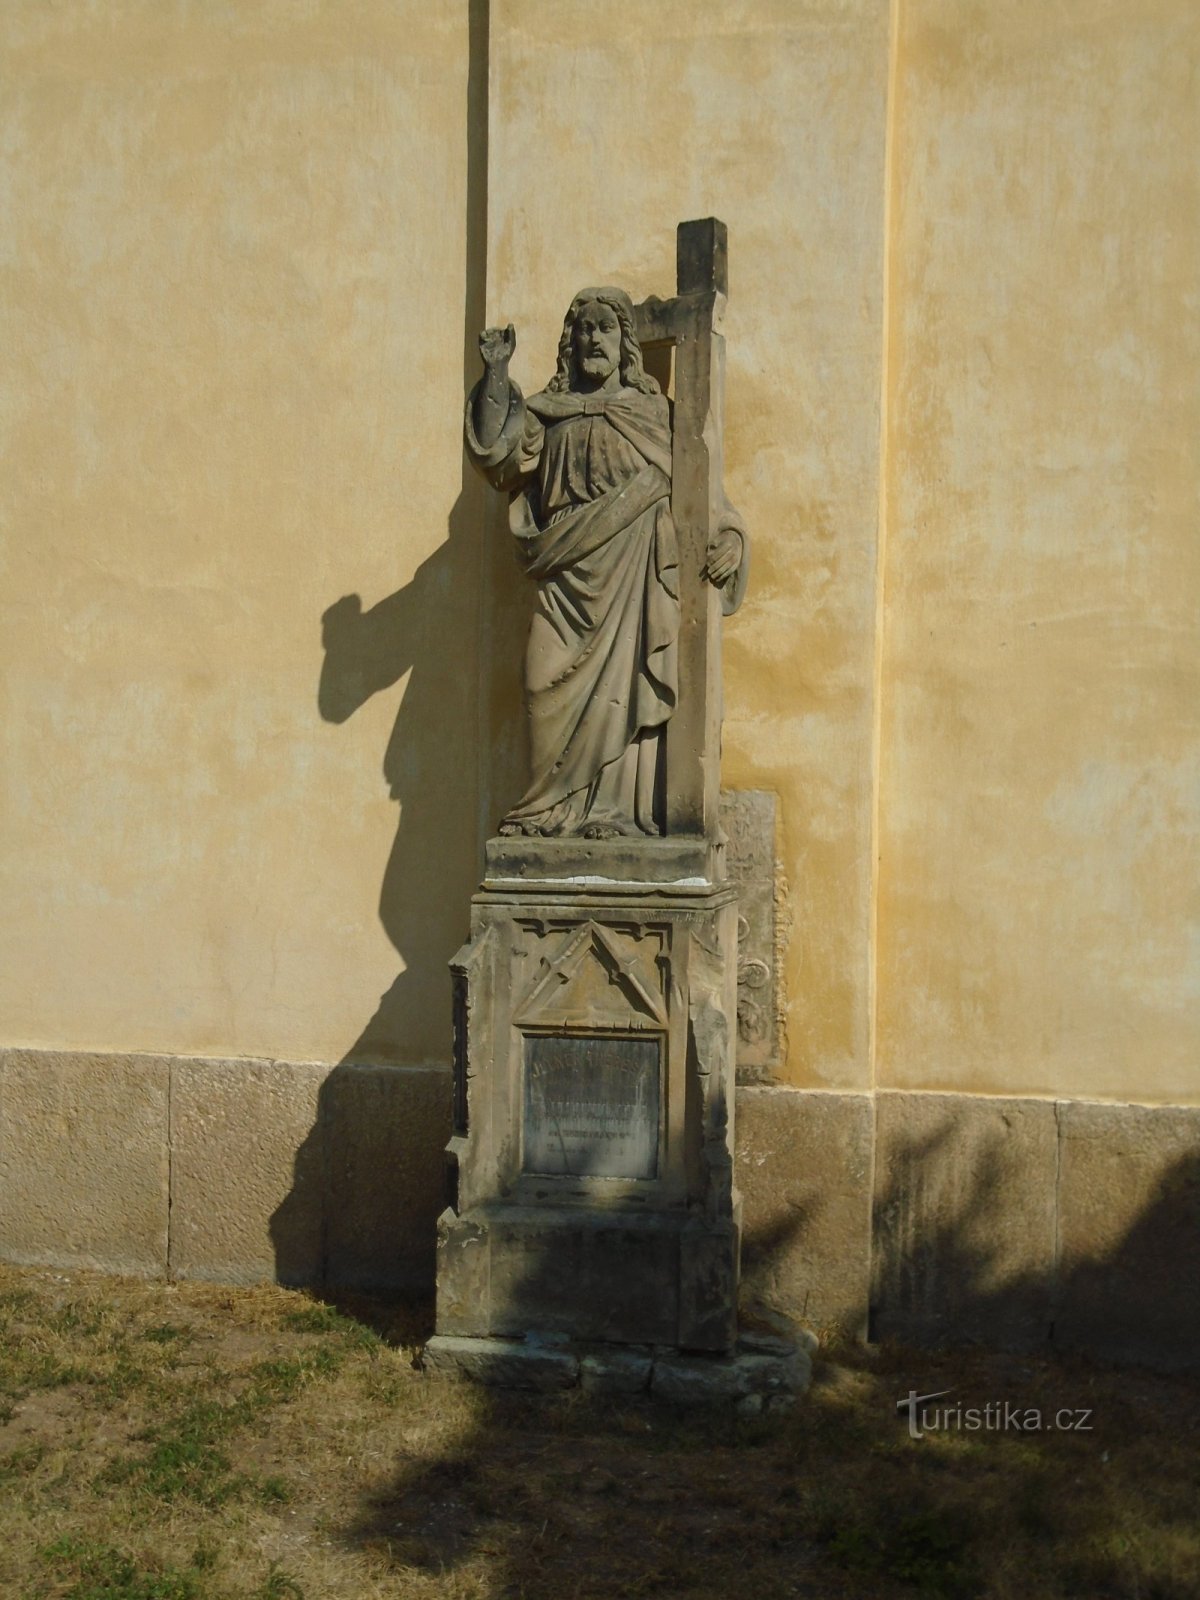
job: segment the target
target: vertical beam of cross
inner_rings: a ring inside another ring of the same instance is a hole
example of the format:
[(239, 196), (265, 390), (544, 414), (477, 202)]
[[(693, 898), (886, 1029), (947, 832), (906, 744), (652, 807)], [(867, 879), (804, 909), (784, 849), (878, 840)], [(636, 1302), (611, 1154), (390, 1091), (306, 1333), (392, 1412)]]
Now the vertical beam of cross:
[(670, 300), (651, 299), (636, 308), (639, 337), (648, 347), (670, 345), (674, 353), (674, 395), (672, 507), (680, 550), (679, 702), (666, 729), (666, 822), (668, 834), (715, 837), (718, 830), (721, 722), (721, 607), (719, 594), (702, 576), (709, 540), (718, 529), (723, 503), (723, 429), (724, 339), (720, 331), (727, 292), (727, 228), (714, 217), (681, 223), (677, 231), (677, 294)]

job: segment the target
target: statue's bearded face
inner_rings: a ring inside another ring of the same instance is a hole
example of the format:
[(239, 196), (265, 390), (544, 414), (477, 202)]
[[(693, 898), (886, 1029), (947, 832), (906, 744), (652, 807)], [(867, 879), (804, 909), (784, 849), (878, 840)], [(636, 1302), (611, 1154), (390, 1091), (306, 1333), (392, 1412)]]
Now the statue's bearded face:
[(576, 369), (590, 387), (603, 384), (618, 372), (621, 346), (621, 329), (615, 310), (601, 302), (588, 301), (579, 309), (572, 331)]

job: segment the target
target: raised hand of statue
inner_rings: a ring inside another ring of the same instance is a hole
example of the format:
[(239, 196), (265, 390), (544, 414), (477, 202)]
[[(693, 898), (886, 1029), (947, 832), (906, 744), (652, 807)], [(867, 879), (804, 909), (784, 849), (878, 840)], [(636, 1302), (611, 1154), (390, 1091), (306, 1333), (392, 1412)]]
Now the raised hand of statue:
[(702, 576), (716, 587), (721, 588), (736, 574), (741, 562), (743, 547), (742, 535), (735, 528), (727, 526), (719, 529), (708, 545)]
[(510, 396), (508, 365), (516, 346), (515, 330), (511, 323), (504, 328), (485, 328), (479, 336), (479, 346), (484, 365), (484, 374), (474, 393), (473, 415), (478, 441), (487, 449), (499, 438), (509, 408)]
[(505, 328), (486, 328), (479, 336), (480, 351), (486, 368), (490, 371), (497, 368), (505, 369), (515, 350), (516, 342), (515, 328), (510, 322)]

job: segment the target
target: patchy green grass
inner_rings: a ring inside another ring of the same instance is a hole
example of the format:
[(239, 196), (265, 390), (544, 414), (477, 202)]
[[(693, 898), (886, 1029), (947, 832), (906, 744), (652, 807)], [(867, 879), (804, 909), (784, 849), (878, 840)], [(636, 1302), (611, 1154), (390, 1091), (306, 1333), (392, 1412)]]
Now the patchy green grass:
[(66, 1535), (41, 1548), (38, 1554), (58, 1592), (68, 1600), (200, 1600), (202, 1569), (194, 1563), (184, 1569), (168, 1566), (154, 1570), (140, 1569), (131, 1557), (115, 1547)]
[[(597, 1404), (576, 1393), (539, 1397), (484, 1392), (422, 1375), (413, 1365), (421, 1321), (403, 1308), (362, 1303), (335, 1307), (280, 1289), (234, 1290), (0, 1269), (0, 1592), (8, 1600), (607, 1600), (642, 1597), (897, 1600), (1200, 1600), (1200, 1392), (1193, 1381), (977, 1352), (937, 1356), (896, 1349), (841, 1349), (820, 1363), (812, 1392), (791, 1414), (741, 1419), (726, 1412), (677, 1414), (642, 1399)], [(914, 1439), (895, 1403), (910, 1391), (952, 1390), (951, 1403), (1090, 1413), (1086, 1429), (933, 1428)]]

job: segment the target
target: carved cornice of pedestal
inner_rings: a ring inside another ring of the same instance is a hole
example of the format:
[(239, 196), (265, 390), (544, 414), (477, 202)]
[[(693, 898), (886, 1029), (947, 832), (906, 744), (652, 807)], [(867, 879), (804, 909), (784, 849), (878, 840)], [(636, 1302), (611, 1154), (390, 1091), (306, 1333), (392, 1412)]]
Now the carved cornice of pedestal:
[(659, 891), (682, 898), (707, 896), (725, 885), (725, 841), (688, 836), (657, 838), (590, 840), (579, 838), (534, 838), (517, 836), (491, 838), (486, 845), (483, 894), (612, 895)]

